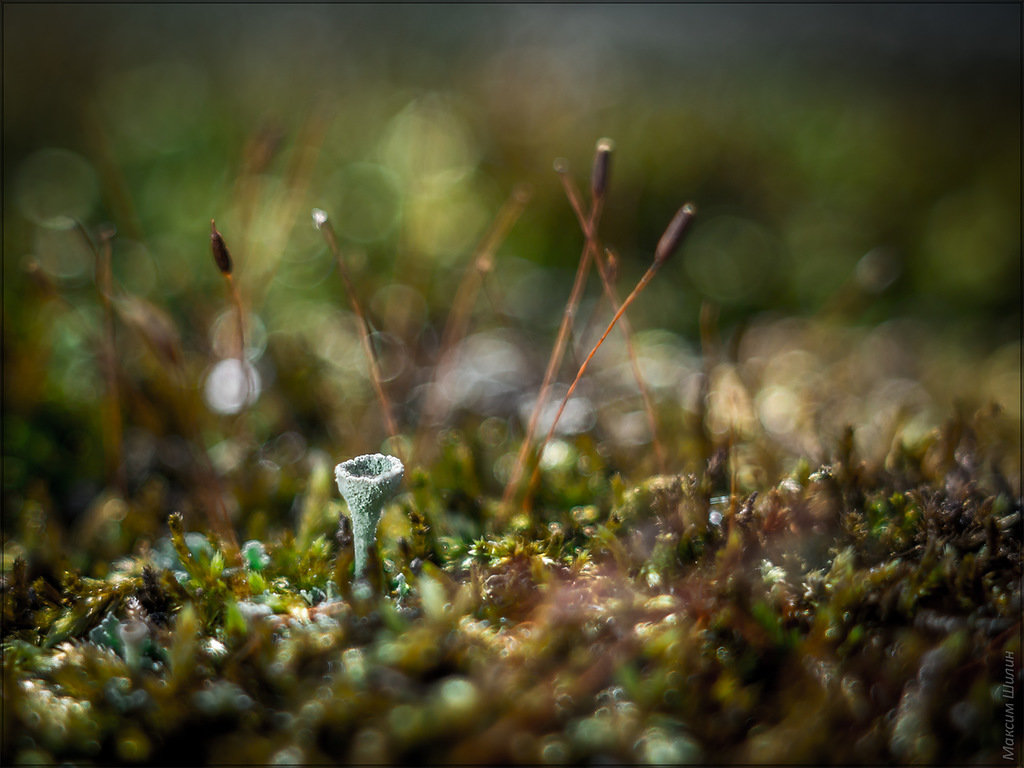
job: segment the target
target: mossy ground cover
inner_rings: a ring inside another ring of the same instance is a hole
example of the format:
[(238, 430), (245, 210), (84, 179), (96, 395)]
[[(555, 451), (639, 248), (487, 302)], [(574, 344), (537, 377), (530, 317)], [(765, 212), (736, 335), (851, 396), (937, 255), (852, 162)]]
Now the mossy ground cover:
[[(912, 446), (899, 442), (881, 466), (857, 457), (850, 432), (831, 447), (831, 461), (818, 465), (799, 461), (782, 481), (751, 492), (732, 492), (741, 445), (722, 445), (699, 473), (654, 476), (628, 487), (587, 440), (559, 444), (563, 460), (548, 470), (531, 514), (519, 513), (497, 530), (498, 498), (487, 487), (473, 459), (488, 451), (477, 435), (448, 432), (434, 467), (414, 470), (384, 518), (378, 559), (353, 583), (351, 534), (338, 529), (328, 466), (321, 461), (308, 476), (294, 527), (274, 526), (244, 545), (237, 561), (195, 520), (189, 530), (177, 513), (155, 525), (144, 504), (107, 497), (96, 514), (153, 532), (96, 577), (68, 564), (67, 552), (40, 547), (15, 560), (4, 580), (4, 762), (317, 763), (344, 759), (355, 763), (742, 762), (994, 762), (1002, 752), (1002, 682), (1020, 641), (1020, 508), (988, 445), (1000, 415), (983, 412), (956, 417)], [(63, 533), (52, 519), (44, 528), (52, 540)], [(53, 558), (48, 568), (32, 556), (38, 551)]]
[[(1019, 72), (996, 53), (959, 60), (949, 40), (931, 70), (864, 54), (855, 39), (832, 58), (770, 40), (734, 58), (696, 46), (683, 71), (652, 29), (747, 34), (710, 6), (648, 7), (639, 26), (621, 9), (359, 7), (260, 8), (243, 24), (232, 6), (5, 6), (2, 632), (4, 765), (71, 764), (1007, 764), (1020, 757), (1022, 519), (1019, 306), (1019, 100)], [(376, 451), (402, 458), (405, 476), (385, 507), (362, 579), (335, 465)], [(598, 351), (546, 446), (539, 445), (575, 372), (655, 253), (667, 222), (690, 199), (699, 211), (684, 240)], [(565, 348), (544, 409), (535, 406), (553, 345)], [(581, 257), (593, 259), (576, 306), (564, 309)], [(1017, 29), (956, 7), (966, 29)], [(595, 139), (612, 158), (585, 189)]]

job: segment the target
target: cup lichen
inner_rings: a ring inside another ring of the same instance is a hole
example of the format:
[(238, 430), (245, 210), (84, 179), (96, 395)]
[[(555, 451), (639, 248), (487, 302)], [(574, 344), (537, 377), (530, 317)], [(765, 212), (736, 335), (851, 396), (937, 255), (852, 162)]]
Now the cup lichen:
[(404, 474), (404, 466), (397, 457), (377, 453), (358, 456), (335, 466), (335, 475), (339, 490), (348, 505), (353, 529), (355, 556), (354, 576), (360, 578), (365, 571), (368, 547), (375, 545), (377, 528), (384, 504), (395, 494)]

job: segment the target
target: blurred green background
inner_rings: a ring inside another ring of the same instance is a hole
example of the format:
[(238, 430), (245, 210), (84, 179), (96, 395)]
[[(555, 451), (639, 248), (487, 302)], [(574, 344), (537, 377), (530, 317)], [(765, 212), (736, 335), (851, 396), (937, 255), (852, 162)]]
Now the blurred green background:
[[(468, 417), (499, 457), (492, 481), (498, 488), (545, 361), (583, 240), (551, 165), (562, 156), (585, 186), (595, 140), (608, 135), (616, 146), (602, 238), (619, 253), (622, 296), (646, 268), (660, 233), (680, 204), (693, 200), (701, 212), (690, 239), (630, 313), (661, 412), (692, 407), (702, 301), (716, 308), (725, 358), (737, 363), (760, 428), (796, 454), (817, 449), (796, 433), (839, 426), (802, 418), (805, 403), (858, 423), (862, 445), (871, 445), (874, 415), (887, 409), (917, 409), (927, 430), (964, 397), (978, 407), (994, 400), (1020, 424), (1020, 7), (1016, 5), (324, 5), (4, 5), (4, 515), (35, 505), (69, 521), (81, 515), (111, 481), (104, 375), (98, 356), (104, 322), (91, 253), (74, 221), (94, 234), (111, 223), (116, 337), (126, 493), (136, 499), (156, 483), (159, 509), (177, 508), (188, 493), (189, 445), (202, 443), (242, 507), (289, 508), (313, 448), (337, 457), (381, 447), (383, 431), (334, 262), (309, 217), (313, 206), (329, 212), (375, 328), (387, 385), (408, 433), (436, 370), (438, 336), (472, 250), (517, 184), (529, 184), (533, 196), (503, 244), (477, 303), (461, 365), (445, 386), (450, 425)], [(216, 364), (231, 358), (229, 306), (207, 244), (212, 217), (233, 251), (240, 291), (249, 312), (248, 355), (260, 377), (260, 396), (249, 405), (218, 400)], [(649, 437), (615, 386), (622, 347), (608, 352), (570, 434), (602, 425), (624, 468)], [(592, 283), (577, 327), (577, 354), (607, 316)], [(847, 409), (819, 393), (849, 384), (825, 364), (836, 359), (872, 383), (850, 389)]]

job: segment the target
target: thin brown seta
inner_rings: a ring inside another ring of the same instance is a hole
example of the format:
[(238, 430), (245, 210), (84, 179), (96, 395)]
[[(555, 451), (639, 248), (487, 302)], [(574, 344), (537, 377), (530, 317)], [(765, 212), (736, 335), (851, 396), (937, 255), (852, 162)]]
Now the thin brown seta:
[(729, 506), (730, 516), (733, 521), (736, 517), (738, 500), (737, 481), (737, 471), (735, 449), (735, 424), (730, 425), (727, 449), (727, 454), (729, 463), (730, 483), (730, 497)]
[(89, 157), (95, 158), (96, 167), (103, 185), (106, 198), (110, 204), (114, 220), (120, 222), (120, 229), (126, 237), (138, 241), (145, 241), (141, 221), (129, 190), (129, 185), (122, 166), (117, 160), (112, 137), (104, 127), (104, 121), (97, 103), (87, 100), (82, 117), (82, 125), (85, 137), (90, 147)]
[[(237, 335), (236, 339), (237, 353), (244, 390), (243, 405), (247, 403), (253, 391), (253, 386), (246, 354), (245, 337), (245, 316), (240, 294), (233, 277), (234, 269), (233, 261), (223, 237), (216, 227), (215, 220), (211, 218), (211, 251), (216, 265), (224, 278), (229, 300), (235, 314)], [(212, 517), (217, 520), (215, 527), (226, 546), (230, 557), (235, 560), (240, 560), (241, 555), (224, 501), (220, 482), (205, 450), (199, 442), (199, 452), (203, 473), (207, 478), (204, 482), (207, 504), (216, 511)]]
[[(614, 285), (614, 272), (618, 266), (612, 253), (608, 252), (609, 258), (607, 262), (602, 258), (596, 232), (592, 231), (584, 214), (579, 193), (571, 177), (566, 172), (560, 175), (565, 192), (589, 243), (597, 263), (597, 269), (607, 298), (614, 313), (620, 309), (620, 303)], [(662, 474), (667, 473), (667, 464), (664, 449), (658, 435), (657, 421), (650, 393), (643, 376), (632, 340), (632, 331), (627, 317), (623, 315), (620, 325), (624, 338), (633, 373), (643, 401), (659, 469)]]
[(711, 301), (703, 300), (699, 316), (699, 331), (701, 347), (702, 375), (699, 395), (696, 400), (697, 412), (695, 420), (696, 431), (699, 438), (701, 464), (706, 466), (714, 452), (714, 440), (708, 422), (708, 395), (713, 371), (719, 360), (720, 344), (718, 340), (718, 309)]
[[(237, 213), (238, 230), (242, 238), (243, 253), (252, 254), (256, 240), (253, 224), (256, 220), (258, 203), (265, 190), (268, 169), (283, 147), (285, 135), (283, 130), (275, 123), (265, 122), (250, 134), (243, 148), (241, 168), (235, 182), (234, 200)], [(272, 209), (276, 215), (282, 206), (274, 205)]]
[[(115, 421), (106, 421), (106, 431), (118, 438), (111, 445), (122, 446), (120, 403), (112, 399), (121, 397), (117, 384), (117, 364), (116, 349), (113, 345), (113, 311), (116, 307), (121, 319), (137, 330), (153, 351), (164, 372), (173, 378), (178, 389), (185, 387), (186, 378), (180, 346), (172, 321), (155, 306), (130, 294), (115, 295), (111, 267), (111, 242), (115, 231), (111, 228), (101, 232), (101, 246), (97, 246), (82, 225), (76, 221), (76, 228), (96, 258), (97, 268), (97, 282), (105, 312), (104, 332), (98, 343), (107, 350), (100, 356), (104, 361), (104, 375), (108, 377), (113, 370), (113, 379), (108, 379), (107, 396), (112, 402)], [(192, 445), (196, 459), (197, 501), (204, 510), (211, 530), (217, 538), (229, 559), (240, 564), (241, 555), (223, 498), (223, 489), (203, 444), (196, 421), (185, 416), (182, 420), (190, 426)], [(114, 476), (123, 498), (127, 499), (123, 460), (119, 462), (119, 474)], [(58, 296), (70, 309), (75, 307)], [(106, 316), (108, 305), (112, 313)]]
[(211, 218), (211, 246), (215, 262), (224, 279), (229, 299), (236, 317), (236, 354), (244, 380), (245, 392), (243, 403), (247, 401), (252, 393), (252, 383), (247, 360), (245, 342), (245, 314), (239, 291), (233, 277), (233, 262), (222, 235), (216, 228), (215, 221)]
[(405, 461), (397, 428), (392, 415), (391, 403), (383, 387), (378, 361), (372, 345), (371, 334), (369, 325), (355, 291), (337, 241), (336, 235), (326, 213), (320, 209), (313, 209), (313, 218), (315, 226), (322, 234), (335, 260), (353, 311), (358, 321), (362, 346), (367, 360), (372, 385), (381, 408), (387, 430), (393, 444), (395, 454), (400, 460)]
[(461, 342), (466, 335), (473, 306), (488, 274), (493, 270), (495, 253), (521, 215), (533, 193), (528, 185), (522, 184), (514, 188), (498, 213), (492, 225), (478, 244), (466, 267), (452, 303), (442, 335), (438, 361), (413, 442), (412, 455), (417, 459), (422, 453), (428, 429), (440, 421), (443, 407), (437, 380), (439, 372), (449, 363), (453, 349)]
[[(274, 155), (283, 155), (284, 135), (269, 129), (263, 138), (253, 137), (244, 159), (243, 179), (237, 184), (234, 207), (245, 238), (243, 244), (251, 266), (246, 272), (247, 297), (251, 307), (262, 307), (279, 268), (293, 230), (300, 219), (300, 214), (330, 122), (329, 111), (316, 106), (297, 131), (281, 181), (267, 201), (256, 207), (268, 187), (259, 171), (260, 167), (274, 160)], [(258, 219), (262, 237), (253, 237), (253, 224)]]
[[(503, 492), (501, 508), (507, 514), (525, 471), (534, 435), (554, 377), (563, 358), (570, 333), (572, 323), (581, 300), (593, 254), (589, 239), (584, 246), (556, 339), (540, 389), (512, 472)], [(588, 221), (588, 231), (596, 232), (603, 205), (607, 183), (608, 165), (611, 149), (611, 141), (603, 139), (598, 144), (592, 181), (594, 196)], [(562, 157), (554, 162), (554, 169), (560, 174), (567, 173), (568, 163)]]
[(108, 474), (113, 480), (122, 498), (127, 498), (127, 487), (123, 459), (123, 428), (119, 390), (119, 376), (116, 350), (114, 317), (112, 301), (113, 291), (111, 244), (114, 234), (113, 227), (105, 227), (100, 233), (100, 244), (98, 248), (80, 221), (76, 223), (76, 228), (95, 256), (95, 281), (103, 311), (103, 330), (100, 344), (101, 350), (100, 358), (105, 387), (105, 394), (102, 418), (104, 426), (103, 434)]
[[(568, 402), (594, 356), (622, 315), (648, 284), (660, 268), (677, 249), (696, 212), (695, 207), (687, 202), (675, 215), (660, 239), (656, 248), (653, 262), (615, 313), (603, 334), (584, 360), (577, 373), (575, 378), (565, 394), (546, 436), (538, 448), (538, 454), (542, 455), (544, 450), (554, 433), (558, 422)], [(531, 476), (523, 502), (523, 510), (528, 509), (532, 495), (540, 476), (540, 463), (538, 462)]]
[[(289, 154), (290, 158), (283, 174), (281, 191), (260, 209), (259, 215), (267, 219), (265, 226), (261, 227), (265, 237), (258, 252), (253, 252), (253, 262), (257, 265), (256, 274), (247, 273), (250, 287), (249, 300), (253, 307), (262, 307), (281, 262), (280, 255), (285, 252), (291, 233), (300, 220), (302, 210), (330, 122), (330, 112), (320, 105), (314, 107), (299, 129)], [(255, 216), (255, 211), (240, 210), (242, 221), (248, 221), (247, 216)], [(248, 203), (243, 196), (238, 204), (244, 208)]]

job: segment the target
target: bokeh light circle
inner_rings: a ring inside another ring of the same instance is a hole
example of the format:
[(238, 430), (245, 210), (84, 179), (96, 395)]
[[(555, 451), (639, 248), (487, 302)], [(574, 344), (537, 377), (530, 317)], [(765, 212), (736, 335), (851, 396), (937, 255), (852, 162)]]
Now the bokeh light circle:
[(47, 148), (34, 153), (20, 164), (14, 184), (14, 201), (19, 211), (34, 223), (47, 228), (68, 229), (74, 226), (75, 222), (87, 219), (99, 197), (99, 183), (93, 168), (86, 160), (76, 153), (61, 148)]

